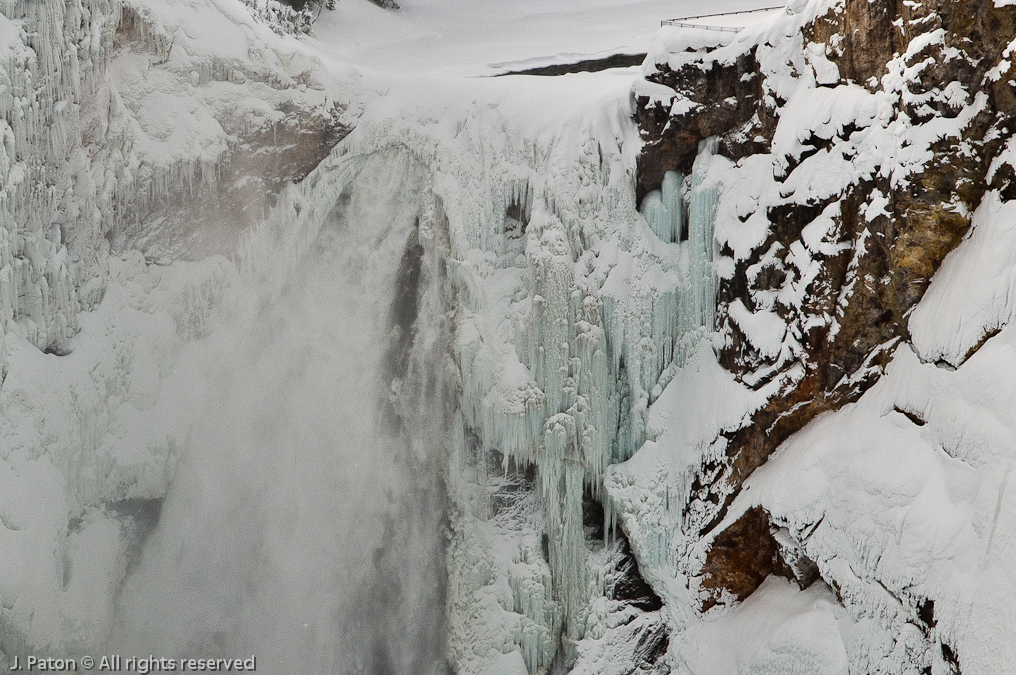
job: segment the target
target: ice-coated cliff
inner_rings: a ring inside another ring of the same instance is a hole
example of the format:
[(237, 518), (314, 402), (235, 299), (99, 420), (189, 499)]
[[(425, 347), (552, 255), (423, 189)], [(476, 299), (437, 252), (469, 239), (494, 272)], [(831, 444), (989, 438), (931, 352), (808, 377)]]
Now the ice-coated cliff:
[[(102, 647), (108, 636), (119, 586), (156, 518), (179, 452), (186, 447), (190, 415), (202, 407), (193, 385), (203, 366), (178, 356), (181, 345), (210, 331), (215, 296), (236, 277), (235, 265), (219, 256), (155, 265), (166, 252), (184, 250), (197, 236), (179, 224), (194, 222), (185, 206), (235, 194), (236, 185), (218, 186), (216, 179), (250, 150), (249, 135), (285, 135), (282, 107), (310, 119), (331, 106), (323, 89), (306, 88), (311, 64), (243, 12), (168, 13), (169, 18), (200, 25), (218, 40), (158, 17), (164, 3), (6, 2), (0, 9), (3, 44), (3, 154), (0, 229), (2, 240), (3, 384), (0, 390), (2, 441), (4, 569), (0, 647), (6, 655), (42, 652), (76, 655)], [(229, 220), (211, 218), (220, 229), (206, 228), (200, 236), (235, 242), (242, 213)], [(257, 217), (273, 197), (254, 171), (246, 171), (260, 192)], [(271, 180), (285, 184), (295, 173), (282, 161), (272, 168)], [(157, 242), (144, 244), (148, 229), (162, 233)]]
[[(1013, 83), (1009, 78), (1016, 11), (1001, 1), (796, 0), (784, 9), (746, 16), (740, 32), (664, 26), (641, 68), (551, 76), (473, 77), (576, 59), (574, 42), (540, 12), (462, 4), (455, 40), (443, 41), (455, 14), (420, 0), (396, 15), (354, 0), (323, 16), (311, 37), (294, 38), (245, 0), (0, 0), (0, 336), (0, 653), (77, 657), (112, 650), (228, 657), (257, 654), (262, 672), (506, 675), (1006, 673), (1013, 669), (1011, 454), (1012, 180)], [(584, 58), (631, 49), (614, 12), (666, 19), (664, 2), (581, 8), (562, 0), (556, 10), (589, 30)], [(501, 11), (501, 31), (543, 39), (513, 39), (487, 47), (479, 17)]]

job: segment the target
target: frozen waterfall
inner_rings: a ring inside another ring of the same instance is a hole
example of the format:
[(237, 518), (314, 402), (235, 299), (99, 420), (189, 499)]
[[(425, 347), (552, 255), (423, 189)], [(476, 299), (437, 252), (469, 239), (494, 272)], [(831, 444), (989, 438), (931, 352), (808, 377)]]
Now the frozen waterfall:
[(368, 159), (340, 196), (299, 270), (276, 302), (264, 304), (252, 326), (237, 327), (228, 338), (236, 348), (212, 381), (214, 403), (194, 428), (159, 521), (120, 596), (113, 648), (124, 653), (199, 654), (228, 658), (256, 654), (259, 672), (346, 673), (425, 675), (444, 671), (444, 511), (441, 466), (442, 390), (437, 376), (444, 347), (439, 271), (418, 240), (417, 200), (423, 175), (415, 164), (395, 156)]

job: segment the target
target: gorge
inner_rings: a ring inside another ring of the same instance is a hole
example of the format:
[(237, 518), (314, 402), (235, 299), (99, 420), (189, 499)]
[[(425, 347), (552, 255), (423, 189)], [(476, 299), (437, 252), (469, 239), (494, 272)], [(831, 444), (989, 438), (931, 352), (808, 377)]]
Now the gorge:
[(803, 0), (738, 16), (737, 26), (663, 25), (670, 16), (759, 9), (748, 1), (485, 2), (406, 0), (399, 9), (342, 0), (307, 30), (280, 22), (278, 3), (238, 0), (0, 0), (0, 652), (6, 660), (110, 654), (256, 659), (260, 672), (389, 675), (741, 675), (974, 675), (1012, 672), (1016, 502), (1007, 490), (1016, 447), (1013, 211), (1016, 9), (1010, 0)]

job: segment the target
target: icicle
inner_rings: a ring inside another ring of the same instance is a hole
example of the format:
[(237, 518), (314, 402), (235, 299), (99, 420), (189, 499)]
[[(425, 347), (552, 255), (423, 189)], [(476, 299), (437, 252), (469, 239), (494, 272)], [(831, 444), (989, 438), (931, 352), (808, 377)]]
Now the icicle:
[(676, 171), (668, 171), (665, 175), (660, 189), (651, 191), (644, 196), (641, 204), (640, 211), (655, 234), (663, 241), (669, 243), (675, 243), (681, 240), (684, 228), (684, 200), (683, 177)]
[(661, 187), (661, 195), (663, 204), (667, 210), (670, 218), (669, 239), (663, 241), (677, 242), (681, 240), (684, 227), (684, 203), (683, 178), (677, 171), (668, 171), (665, 175)]
[(654, 190), (644, 195), (641, 206), (641, 213), (654, 233), (662, 240), (666, 242), (673, 242), (672, 220), (671, 215), (664, 201), (660, 190)]
[(704, 327), (711, 331), (714, 325), (716, 296), (713, 265), (715, 254), (714, 250), (713, 227), (720, 189), (719, 182), (708, 180), (709, 168), (718, 143), (714, 137), (700, 141), (699, 152), (693, 167), (689, 215), (690, 277), (693, 301), (687, 323), (689, 327)]

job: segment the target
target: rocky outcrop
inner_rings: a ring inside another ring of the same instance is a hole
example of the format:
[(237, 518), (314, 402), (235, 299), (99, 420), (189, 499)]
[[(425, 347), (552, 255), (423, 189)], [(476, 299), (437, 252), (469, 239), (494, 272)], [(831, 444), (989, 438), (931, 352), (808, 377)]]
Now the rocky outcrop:
[(641, 96), (636, 109), (636, 119), (648, 146), (640, 157), (637, 193), (639, 201), (649, 191), (659, 188), (666, 172), (677, 169), (684, 174), (690, 173), (700, 141), (711, 136), (722, 136), (720, 154), (735, 157), (762, 150), (751, 141), (747, 145), (739, 144), (737, 136), (731, 132), (744, 126), (760, 109), (761, 92), (758, 67), (753, 50), (736, 56), (732, 63), (712, 59), (708, 51), (692, 54), (679, 70), (673, 70), (661, 63), (658, 71), (647, 76), (647, 80), (673, 89), (688, 103), (677, 110)]
[[(734, 163), (731, 175), (772, 165), (771, 182), (757, 188), (743, 183), (753, 196), (734, 198), (726, 216), (733, 225), (720, 233), (717, 328), (723, 339), (716, 357), (737, 379), (755, 389), (775, 383), (777, 392), (740, 427), (724, 430), (725, 451), (702, 465), (690, 490), (683, 527), (690, 539), (713, 542), (704, 561), (686, 563), (702, 580), (704, 609), (726, 597), (745, 598), (771, 573), (791, 575), (773, 536), (778, 527), (760, 507), (733, 518), (726, 512), (748, 477), (771, 456), (780, 444), (819, 415), (856, 400), (879, 379), (896, 348), (909, 340), (907, 319), (947, 254), (961, 241), (985, 192), (993, 187), (1011, 200), (1016, 173), (998, 157), (1016, 124), (1008, 48), (1016, 33), (1016, 7), (997, 7), (989, 0), (905, 2), (894, 0), (849, 0), (839, 3), (811, 2), (794, 23), (787, 19), (735, 43), (660, 55), (646, 67), (646, 80), (674, 92), (667, 97), (651, 86), (636, 89), (637, 117), (646, 145), (639, 165), (638, 196), (657, 188), (668, 170), (687, 174), (703, 138), (718, 136), (718, 152)], [(751, 320), (764, 316), (784, 334), (775, 348), (761, 346)], [(765, 234), (750, 242), (727, 235), (738, 228), (740, 224), (762, 221)], [(812, 118), (808, 109), (828, 112)]]

